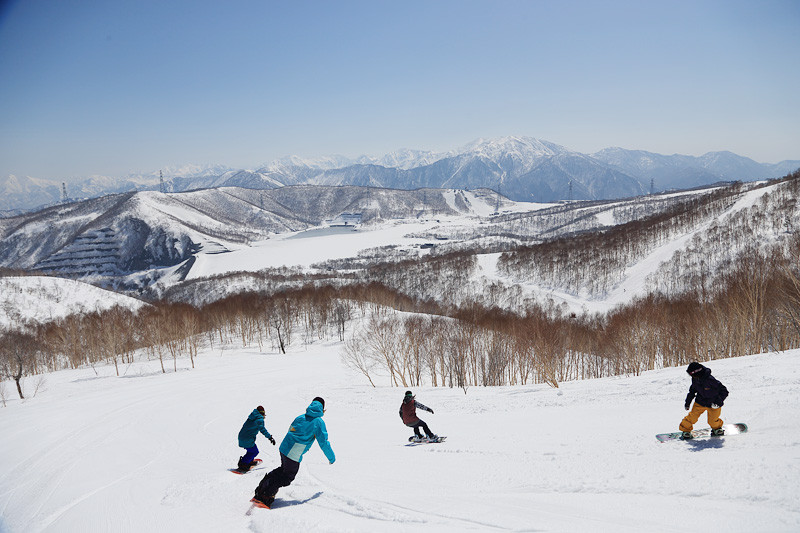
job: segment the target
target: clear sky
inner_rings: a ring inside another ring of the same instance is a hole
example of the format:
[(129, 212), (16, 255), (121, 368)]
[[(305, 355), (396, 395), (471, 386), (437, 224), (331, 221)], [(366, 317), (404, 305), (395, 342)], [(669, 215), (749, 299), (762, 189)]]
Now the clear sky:
[(173, 166), (216, 163), (251, 169), (285, 155), (380, 155), (401, 148), (451, 150), (478, 138), (521, 135), (544, 139), (587, 154), (612, 145), (661, 153), (699, 154), (726, 149), (762, 162), (800, 159), (800, 1), (683, 1), (341, 0), (307, 1), (237, 0), (0, 0), (0, 173), (69, 180), (95, 174), (118, 176)]

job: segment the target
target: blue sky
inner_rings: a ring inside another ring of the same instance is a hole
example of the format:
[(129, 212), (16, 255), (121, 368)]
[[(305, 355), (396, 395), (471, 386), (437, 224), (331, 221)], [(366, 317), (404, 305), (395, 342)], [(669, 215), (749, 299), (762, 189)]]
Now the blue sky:
[(23, 0), (0, 3), (0, 176), (11, 174), (68, 180), (95, 174), (118, 175), (192, 163), (254, 168), (284, 155), (379, 155), (401, 148), (450, 150), (477, 139), (520, 134), (547, 140), (587, 154), (611, 145), (669, 154), (729, 150), (765, 163), (800, 157), (800, 1), (699, 1), (427, 1), (109, 0)]

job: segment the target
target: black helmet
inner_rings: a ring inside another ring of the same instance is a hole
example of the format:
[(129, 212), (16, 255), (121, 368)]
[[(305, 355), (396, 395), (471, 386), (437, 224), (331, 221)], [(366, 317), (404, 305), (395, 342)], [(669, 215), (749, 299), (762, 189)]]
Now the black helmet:
[(325, 402), (323, 398), (319, 397), (315, 397), (311, 402), (316, 401), (320, 403), (322, 406), (324, 410), (325, 407)]
[(686, 370), (686, 372), (690, 375), (694, 376), (699, 374), (705, 367), (699, 363), (697, 362), (691, 362), (688, 366)]

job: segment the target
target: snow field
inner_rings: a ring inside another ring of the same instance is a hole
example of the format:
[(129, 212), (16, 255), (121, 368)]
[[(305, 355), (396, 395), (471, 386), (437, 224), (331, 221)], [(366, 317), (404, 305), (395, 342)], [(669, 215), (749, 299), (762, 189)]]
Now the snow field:
[[(196, 359), (197, 368), (188, 370), (189, 360), (180, 360), (178, 372), (161, 373), (157, 362), (135, 363), (121, 369), (126, 376), (115, 378), (112, 366), (50, 373), (34, 399), (10, 400), (0, 413), (0, 532), (168, 531), (408, 531), (422, 527), (434, 531), (669, 531), (690, 525), (714, 525), (725, 531), (798, 531), (800, 527), (800, 408), (795, 401), (800, 390), (800, 351), (713, 361), (707, 364), (732, 393), (722, 411), (726, 422), (748, 422), (750, 433), (720, 439), (659, 443), (653, 435), (677, 429), (690, 381), (681, 367), (654, 371), (639, 376), (564, 383), (557, 390), (544, 385), (459, 389), (412, 387), (418, 400), (434, 409), (435, 414), (419, 413), (435, 433), (448, 436), (446, 443), (405, 447), (411, 430), (403, 426), (397, 413), (405, 388), (373, 387), (340, 363), (338, 343), (322, 343), (284, 356), (250, 350), (208, 351)], [(250, 411), (259, 404), (266, 408), (266, 427), (280, 443), (290, 423), (317, 394), (326, 398), (325, 420), (338, 461), (330, 466), (317, 445), (306, 455), (295, 483), (279, 492), (274, 509), (245, 513), (258, 480), (279, 463), (277, 447), (258, 436), (264, 468), (240, 477), (227, 472), (241, 454), (235, 436)]]

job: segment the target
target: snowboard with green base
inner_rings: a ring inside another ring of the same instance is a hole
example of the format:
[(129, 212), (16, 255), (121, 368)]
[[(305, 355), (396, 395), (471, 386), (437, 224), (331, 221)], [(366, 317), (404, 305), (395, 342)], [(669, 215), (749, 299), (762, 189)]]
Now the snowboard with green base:
[[(737, 423), (733, 424), (726, 424), (722, 426), (725, 434), (721, 436), (728, 436), (747, 432), (748, 428), (746, 424), (742, 423)], [(692, 440), (690, 439), (685, 439), (682, 432), (674, 432), (655, 435), (657, 439), (661, 442), (676, 440)], [(691, 431), (692, 439), (696, 438), (711, 437), (711, 428), (704, 428)], [(712, 438), (719, 438), (719, 436), (715, 436)]]

